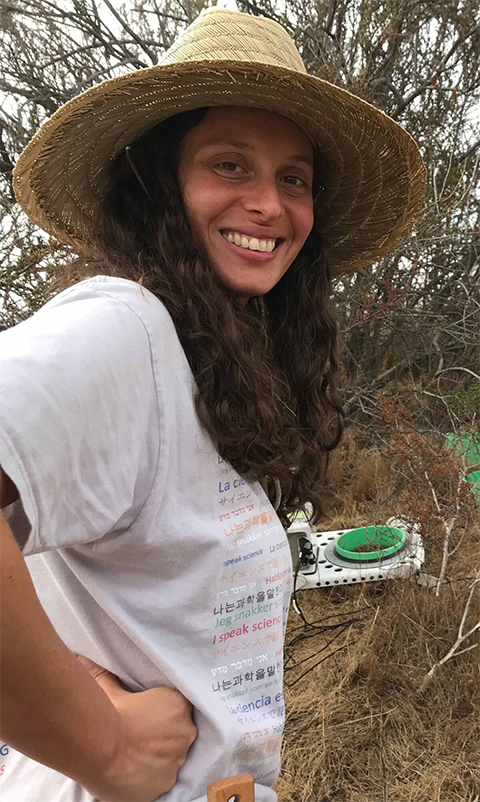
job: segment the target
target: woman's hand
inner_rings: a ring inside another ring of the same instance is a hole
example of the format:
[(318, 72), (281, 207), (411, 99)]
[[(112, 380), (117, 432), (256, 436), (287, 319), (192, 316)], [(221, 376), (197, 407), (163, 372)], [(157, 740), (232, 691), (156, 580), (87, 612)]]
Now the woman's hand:
[(120, 715), (119, 747), (101, 787), (86, 787), (88, 792), (105, 802), (150, 802), (169, 790), (175, 784), (178, 771), (185, 761), (189, 749), (196, 737), (197, 730), (192, 721), (192, 706), (181, 693), (173, 689), (160, 687), (137, 693), (131, 693), (124, 690), (116, 676), (84, 656), (78, 656), (79, 660), (108, 696)]

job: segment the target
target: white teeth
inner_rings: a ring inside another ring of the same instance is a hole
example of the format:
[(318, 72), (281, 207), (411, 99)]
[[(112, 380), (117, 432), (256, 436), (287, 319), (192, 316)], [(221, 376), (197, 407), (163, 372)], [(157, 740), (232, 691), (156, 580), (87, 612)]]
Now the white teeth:
[(229, 233), (222, 232), (222, 236), (230, 242), (241, 248), (264, 252), (270, 252), (274, 250), (275, 246), (275, 240), (260, 240), (255, 237), (248, 239), (246, 236), (235, 233), (227, 232)]

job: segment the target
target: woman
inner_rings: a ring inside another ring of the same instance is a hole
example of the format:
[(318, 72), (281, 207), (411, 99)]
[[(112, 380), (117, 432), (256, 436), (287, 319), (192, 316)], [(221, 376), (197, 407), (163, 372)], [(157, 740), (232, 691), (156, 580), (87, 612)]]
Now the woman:
[(201, 14), (166, 55), (163, 65), (104, 82), (63, 107), (44, 125), (17, 162), (14, 179), (17, 198), (35, 222), (91, 259), (95, 276), (63, 290), (30, 319), (2, 334), (0, 423), (5, 599), (3, 737), (7, 743), (1, 780), (4, 801), (91, 802), (92, 797), (130, 802), (161, 797), (169, 802), (204, 802), (208, 782), (245, 771), (254, 775), (257, 802), (273, 802), (283, 724), (282, 646), (291, 586), (291, 560), (284, 528), (288, 513), (310, 502), (318, 521), (326, 457), (341, 435), (341, 415), (335, 389), (336, 327), (328, 307), (330, 274), (357, 269), (394, 248), (412, 224), (423, 201), (424, 169), (415, 144), (401, 128), (367, 103), (306, 74), (298, 53), (283, 28), (270, 21), (216, 8)]

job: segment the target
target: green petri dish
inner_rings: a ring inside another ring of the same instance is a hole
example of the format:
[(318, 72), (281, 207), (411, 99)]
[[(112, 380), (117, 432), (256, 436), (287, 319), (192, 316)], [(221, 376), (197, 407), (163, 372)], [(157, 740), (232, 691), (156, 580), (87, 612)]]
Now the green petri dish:
[[(347, 531), (339, 537), (335, 544), (335, 549), (339, 556), (349, 560), (374, 562), (392, 556), (404, 546), (406, 538), (405, 532), (398, 528), (384, 525), (363, 527)], [(368, 550), (377, 546), (374, 550)]]

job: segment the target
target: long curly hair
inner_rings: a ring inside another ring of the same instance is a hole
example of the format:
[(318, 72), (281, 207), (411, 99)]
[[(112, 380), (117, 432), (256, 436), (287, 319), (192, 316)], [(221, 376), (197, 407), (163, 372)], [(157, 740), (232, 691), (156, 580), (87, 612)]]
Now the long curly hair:
[[(338, 444), (343, 430), (342, 410), (338, 398), (335, 381), (338, 368), (336, 320), (329, 309), (330, 274), (323, 242), (315, 226), (297, 257), (277, 285), (261, 298), (251, 298), (245, 306), (219, 281), (200, 245), (194, 244), (177, 177), (180, 144), (184, 135), (204, 118), (207, 108), (180, 113), (155, 126), (119, 155), (112, 165), (95, 245), (102, 258), (92, 266), (107, 274), (134, 280), (155, 294), (165, 305), (172, 318), (196, 382), (196, 409), (199, 419), (212, 438), (221, 457), (245, 477), (258, 479), (275, 505), (284, 527), (289, 525), (287, 514), (311, 502), (315, 524), (321, 516), (328, 454)], [(314, 189), (319, 186), (319, 177), (315, 169)]]

